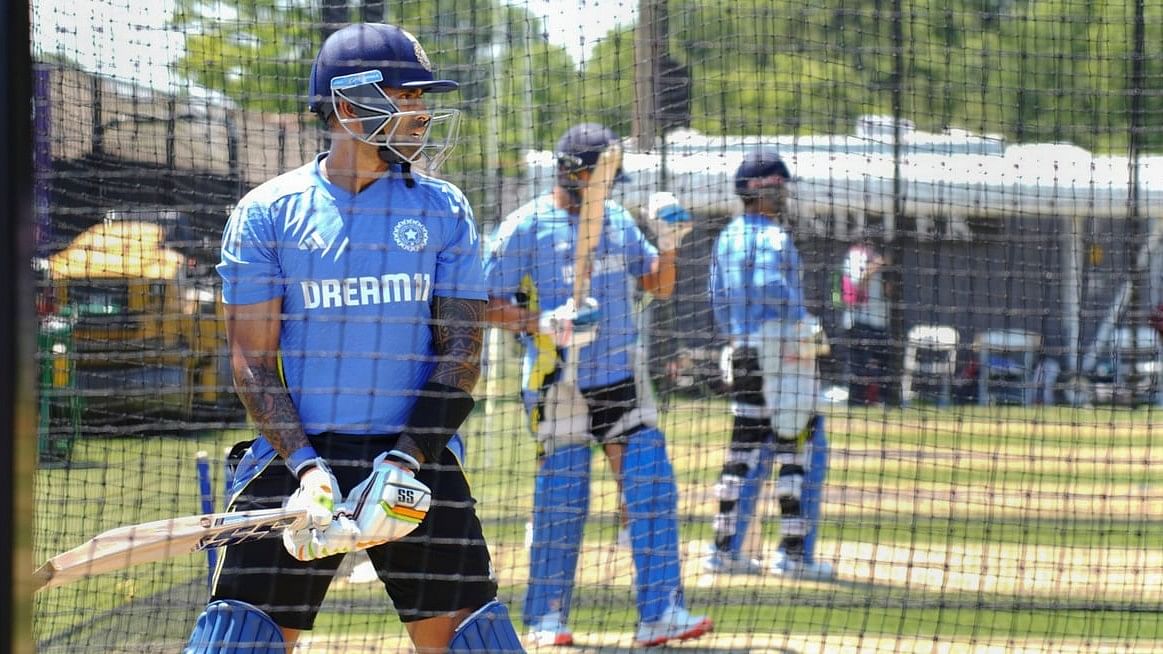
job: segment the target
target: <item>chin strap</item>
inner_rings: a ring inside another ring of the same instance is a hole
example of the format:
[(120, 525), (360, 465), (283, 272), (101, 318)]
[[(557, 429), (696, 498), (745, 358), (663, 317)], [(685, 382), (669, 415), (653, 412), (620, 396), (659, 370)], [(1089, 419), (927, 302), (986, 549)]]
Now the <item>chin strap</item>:
[(399, 165), (407, 188), (414, 188), (416, 184), (411, 172), (412, 163), (405, 160), (391, 149), (385, 146), (378, 147), (378, 154), (381, 160), (390, 165)]

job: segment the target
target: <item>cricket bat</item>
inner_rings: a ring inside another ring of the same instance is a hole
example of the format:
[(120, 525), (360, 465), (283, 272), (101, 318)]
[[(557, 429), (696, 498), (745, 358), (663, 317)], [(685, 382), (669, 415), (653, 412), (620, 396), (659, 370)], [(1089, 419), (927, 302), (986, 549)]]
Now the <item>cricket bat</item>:
[(304, 523), (307, 518), (307, 509), (289, 509), (280, 508), (245, 512), (203, 514), (166, 519), (112, 529), (95, 536), (85, 543), (51, 558), (34, 572), (38, 590), (60, 586), (90, 576), (112, 572), (141, 564), (159, 561), (181, 555), (259, 539), (279, 534), (285, 529)]
[[(604, 219), (605, 204), (621, 164), (622, 155), (621, 146), (615, 143), (609, 145), (599, 156), (582, 195), (574, 263), (573, 296), (574, 306), (580, 311), (589, 295), (593, 263), (593, 254), (600, 240)], [(564, 382), (576, 384), (578, 361), (577, 354), (572, 347), (568, 349)]]
[(582, 202), (580, 210), (578, 234), (575, 256), (573, 287), (573, 297), (576, 307), (580, 308), (588, 295), (591, 278), (593, 254), (600, 239), (604, 217), (604, 207), (621, 163), (622, 154), (620, 146), (616, 143), (610, 145), (600, 154), (586, 186), (582, 191)]

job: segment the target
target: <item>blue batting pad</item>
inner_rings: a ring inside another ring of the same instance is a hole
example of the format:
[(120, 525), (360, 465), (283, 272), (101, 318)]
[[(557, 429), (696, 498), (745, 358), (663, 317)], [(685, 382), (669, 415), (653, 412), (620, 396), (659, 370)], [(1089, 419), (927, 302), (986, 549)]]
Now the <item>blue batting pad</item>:
[(629, 516), (629, 528), (636, 572), (637, 600), (640, 620), (647, 622), (659, 619), (670, 604), (673, 597), (681, 594), (677, 512), (677, 491), (673, 469), (667, 455), (664, 435), (657, 428), (647, 427), (631, 434), (626, 445), (623, 463), (623, 491)]
[(241, 458), (231, 476), (226, 499), (226, 505), (229, 506), (233, 499), (276, 458), (277, 454), (273, 446), (267, 439), (260, 437), (254, 441)]
[(807, 526), (807, 532), (804, 539), (805, 560), (809, 562), (813, 561), (821, 509), (822, 491), (828, 467), (828, 446), (826, 438), (824, 417), (817, 414), (814, 418), (808, 445), (808, 462), (801, 497), (801, 514)]
[(589, 506), (591, 458), (589, 446), (584, 445), (569, 445), (556, 450), (542, 458), (535, 482), (532, 537), (529, 580), (522, 617), (527, 625), (535, 624), (547, 613), (560, 610), (563, 622), (568, 616), (579, 553)]
[(451, 653), (463, 652), (468, 653), (519, 653), (524, 652), (520, 639), (514, 628), (505, 605), (494, 599), (473, 613), (457, 628), (447, 650)]
[(183, 650), (183, 654), (285, 654), (284, 638), (278, 625), (264, 612), (245, 602), (234, 600), (218, 600), (209, 603), (198, 619), (188, 642)]
[(735, 555), (740, 554), (742, 547), (746, 540), (747, 530), (755, 514), (757, 503), (764, 484), (771, 472), (775, 454), (772, 442), (768, 441), (757, 445), (759, 449), (758, 465), (754, 467), (748, 466), (748, 474), (744, 477), (736, 505), (736, 529), (730, 544), (730, 552)]

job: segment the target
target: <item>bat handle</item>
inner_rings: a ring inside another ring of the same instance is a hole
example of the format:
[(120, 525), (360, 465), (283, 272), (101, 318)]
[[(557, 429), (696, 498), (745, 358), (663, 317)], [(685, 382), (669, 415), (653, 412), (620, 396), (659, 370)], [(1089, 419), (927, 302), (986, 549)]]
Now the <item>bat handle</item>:
[(562, 382), (568, 384), (576, 384), (578, 375), (578, 354), (579, 348), (573, 346), (565, 348), (565, 364), (562, 378)]

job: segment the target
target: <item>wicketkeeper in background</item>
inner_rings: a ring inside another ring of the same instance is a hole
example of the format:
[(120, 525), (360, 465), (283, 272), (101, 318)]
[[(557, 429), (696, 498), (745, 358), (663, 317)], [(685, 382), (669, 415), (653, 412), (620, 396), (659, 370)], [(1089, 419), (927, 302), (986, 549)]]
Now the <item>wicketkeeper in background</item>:
[(832, 565), (813, 559), (821, 486), (827, 466), (823, 419), (816, 411), (819, 386), (816, 359), (828, 345), (816, 318), (803, 307), (801, 259), (791, 237), (787, 201), (791, 177), (785, 162), (770, 148), (750, 151), (737, 169), (734, 186), (745, 207), (742, 215), (733, 219), (716, 239), (712, 259), (709, 288), (716, 327), (730, 339), (721, 359), (724, 377), (732, 389), (733, 422), (730, 446), (716, 490), (719, 506), (714, 521), (715, 542), (702, 564), (711, 573), (758, 574), (763, 564), (744, 550), (747, 528), (754, 517), (759, 496), (774, 463), (777, 468), (776, 484), (781, 516), (781, 542), (768, 568), (774, 574), (822, 580), (833, 577)]
[[(676, 486), (643, 361), (636, 360), (638, 333), (633, 301), (636, 286), (659, 297), (670, 296), (675, 278), (675, 251), (688, 226), (689, 215), (669, 196), (655, 196), (650, 217), (658, 237), (657, 250), (642, 234), (631, 215), (618, 203), (606, 200), (607, 189), (595, 189), (595, 168), (602, 152), (619, 143), (616, 134), (602, 125), (584, 122), (569, 129), (556, 144), (557, 178), (554, 189), (513, 212), (501, 224), (484, 262), (490, 292), (489, 321), (520, 334), (526, 348), (522, 381), (523, 397), (538, 444), (539, 462), (535, 488), (529, 584), (523, 614), (533, 645), (569, 645), (574, 641), (568, 623), (574, 581), (590, 497), (591, 448), (600, 445), (620, 479), (629, 522), (640, 622), (634, 639), (643, 646), (698, 637), (711, 629), (710, 621), (685, 609), (680, 574)], [(589, 298), (577, 307), (572, 297), (583, 198), (605, 202), (592, 260)], [(576, 383), (564, 374), (570, 352), (577, 353)]]

